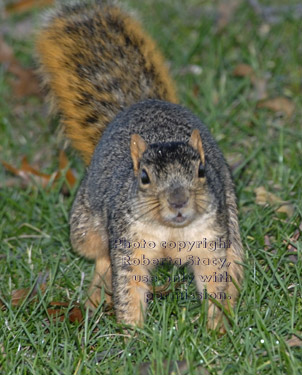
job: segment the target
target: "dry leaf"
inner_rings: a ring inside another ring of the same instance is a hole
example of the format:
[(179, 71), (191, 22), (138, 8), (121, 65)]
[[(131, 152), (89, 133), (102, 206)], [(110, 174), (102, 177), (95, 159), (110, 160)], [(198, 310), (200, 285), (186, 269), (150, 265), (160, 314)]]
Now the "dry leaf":
[(283, 243), (287, 246), (287, 250), (290, 252), (295, 253), (288, 256), (288, 260), (294, 263), (297, 263), (298, 261), (298, 256), (296, 243), (300, 237), (302, 230), (302, 221), (301, 223), (298, 229), (297, 229), (289, 240), (290, 241), (283, 240)]
[(29, 293), (31, 288), (23, 288), (25, 289), (13, 290), (12, 295), (11, 302), (13, 306), (17, 306), (21, 304), (24, 299), (26, 298)]
[(83, 321), (83, 315), (81, 309), (77, 307), (75, 307), (70, 311), (68, 316), (70, 321), (74, 323), (74, 322), (78, 322), (79, 323)]
[(218, 12), (219, 14), (217, 24), (217, 28), (218, 32), (222, 31), (230, 22), (236, 10), (240, 4), (242, 2), (239, 0), (221, 0), (218, 6)]
[(1, 295), (0, 297), (0, 310), (2, 310), (6, 308), (6, 306), (2, 301)]
[(302, 221), (299, 227), (294, 233), (292, 237), (290, 239), (290, 243), (291, 241), (290, 245), (289, 243), (287, 248), (289, 251), (293, 251), (293, 252), (297, 251), (297, 248), (293, 245), (291, 243), (296, 243), (298, 240), (302, 231)]
[(57, 172), (53, 173), (55, 174), (50, 175), (39, 172), (38, 170), (34, 168), (29, 165), (26, 157), (22, 158), (21, 168), (18, 169), (9, 164), (4, 161), (0, 161), (6, 169), (17, 176), (21, 177), (27, 187), (29, 185), (34, 181), (39, 184), (45, 187), (49, 184), (50, 181), (55, 180), (58, 178), (57, 174), (59, 173)]
[(258, 101), (266, 99), (268, 97), (267, 88), (267, 80), (263, 78), (259, 78), (255, 76), (251, 76), (251, 81), (254, 87), (254, 93), (253, 98)]
[(52, 0), (19, 0), (19, 1), (12, 4), (9, 4), (5, 6), (6, 11), (9, 13), (15, 13), (24, 12), (32, 9), (38, 6), (40, 7), (50, 5), (52, 5), (54, 1)]
[(9, 63), (13, 65), (16, 61), (12, 48), (6, 44), (2, 37), (0, 35), (0, 62), (3, 63)]
[(7, 45), (0, 35), (0, 62), (6, 64), (8, 72), (12, 73), (17, 77), (16, 81), (12, 82), (12, 86), (14, 94), (19, 97), (30, 95), (40, 95), (40, 89), (39, 84), (36, 77), (31, 69), (25, 68), (21, 65), (15, 57), (14, 53), (11, 47)]
[(194, 85), (193, 88), (193, 95), (194, 97), (198, 97), (199, 93), (200, 95), (200, 90), (198, 85)]
[(268, 235), (265, 235), (264, 238), (265, 245), (264, 249), (267, 250), (271, 248), (272, 247), (270, 239)]
[(255, 74), (253, 69), (250, 65), (242, 63), (243, 64), (239, 64), (234, 68), (233, 73), (233, 75), (237, 77), (249, 77)]
[(256, 100), (262, 100), (266, 99), (268, 95), (267, 92), (267, 80), (263, 78), (257, 77), (253, 69), (250, 65), (241, 63), (243, 64), (239, 64), (234, 68), (233, 75), (237, 77), (249, 77), (254, 87), (254, 93), (253, 98)]
[(255, 189), (253, 190), (256, 194), (256, 203), (260, 205), (265, 205), (267, 204), (272, 205), (277, 204), (282, 205), (275, 211), (277, 212), (281, 212), (285, 213), (290, 217), (292, 216), (294, 212), (294, 208), (289, 202), (283, 201), (277, 196), (272, 193), (266, 191), (264, 187), (262, 186)]
[[(51, 174), (46, 174), (39, 171), (28, 163), (26, 156), (22, 158), (21, 166), (20, 168), (16, 168), (5, 161), (1, 161), (4, 167), (10, 172), (17, 176), (22, 178), (25, 187), (29, 185), (34, 181), (38, 184), (45, 188), (51, 183), (51, 187), (53, 187), (55, 182), (60, 178), (62, 174), (62, 170), (65, 169), (68, 164), (68, 160), (64, 152), (61, 150), (59, 157), (59, 170)], [(66, 178), (68, 183), (70, 187), (74, 186), (76, 182), (76, 178), (70, 168), (66, 172)]]
[(22, 159), (21, 164), (21, 170), (25, 172), (29, 172), (40, 177), (43, 177), (47, 179), (49, 178), (49, 175), (45, 174), (40, 172), (34, 168), (29, 164), (26, 156), (25, 155)]
[(18, 97), (24, 97), (29, 95), (33, 95), (38, 96), (41, 94), (40, 86), (34, 73), (32, 69), (25, 69), (18, 76), (19, 79), (15, 82), (12, 83), (12, 86), (14, 94)]
[(275, 112), (283, 112), (288, 118), (291, 117), (294, 112), (295, 108), (295, 106), (293, 102), (288, 99), (284, 97), (277, 97), (277, 98), (261, 101), (257, 104), (257, 108), (266, 108)]
[[(60, 151), (59, 160), (59, 167), (60, 171), (66, 168), (67, 167), (69, 162), (65, 153), (63, 152), (65, 151)], [(70, 186), (71, 187), (73, 187), (74, 186), (76, 182), (76, 178), (73, 173), (71, 169), (69, 168), (66, 172), (66, 179)]]
[(69, 306), (69, 302), (60, 302), (54, 301), (49, 304), (52, 306), (68, 307)]
[(280, 198), (273, 194), (266, 191), (266, 190), (263, 186), (259, 186), (261, 187), (255, 188), (254, 192), (256, 193), (256, 203), (260, 205), (273, 204), (278, 204), (283, 202)]
[(38, 288), (40, 289), (42, 293), (44, 293), (46, 289), (46, 284), (43, 283), (43, 284), (36, 285), (34, 289), (30, 292), (31, 288), (27, 288), (15, 290), (12, 293), (11, 302), (12, 306), (19, 306), (25, 300), (28, 295), (30, 293), (28, 298), (31, 299), (37, 295), (37, 292)]
[[(10, 177), (12, 178), (7, 178), (3, 181), (0, 181), (0, 189), (6, 187), (4, 188), (20, 187), (23, 189), (25, 189), (27, 186), (27, 184), (22, 181), (22, 179), (20, 183), (20, 178), (16, 177)], [(0, 257), (1, 259), (1, 254)]]
[(242, 154), (236, 153), (228, 153), (230, 154), (226, 154), (226, 158), (229, 165), (233, 173), (244, 161), (244, 156), (243, 158)]
[(294, 213), (294, 209), (293, 205), (290, 204), (285, 202), (285, 204), (279, 207), (276, 212), (281, 213), (285, 213), (288, 217), (292, 217)]
[(286, 341), (287, 345), (290, 347), (296, 347), (294, 346), (302, 347), (302, 340), (296, 336), (294, 335), (292, 335), (290, 339)]
[[(53, 320), (57, 320), (64, 321), (65, 317), (65, 311), (66, 310), (61, 307), (66, 307), (66, 308), (71, 304), (67, 302), (51, 302), (51, 306), (59, 307), (61, 308), (51, 308), (47, 309), (48, 314), (52, 317)], [(79, 323), (83, 321), (83, 315), (78, 303), (75, 303), (75, 305), (68, 313), (68, 318), (70, 322), (75, 323), (73, 322), (77, 322)]]
[(4, 351), (4, 345), (2, 344), (0, 344), (0, 353), (3, 359), (4, 358), (6, 357), (5, 349)]

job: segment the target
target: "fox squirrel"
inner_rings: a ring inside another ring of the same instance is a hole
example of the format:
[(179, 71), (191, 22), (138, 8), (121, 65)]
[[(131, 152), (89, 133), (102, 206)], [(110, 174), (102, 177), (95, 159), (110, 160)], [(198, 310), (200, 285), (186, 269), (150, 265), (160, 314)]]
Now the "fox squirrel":
[(189, 264), (193, 271), (198, 292), (205, 298), (210, 295), (208, 303), (208, 328), (220, 327), (222, 312), (213, 301), (217, 297), (224, 307), (234, 306), (243, 277), (243, 252), (238, 223), (235, 193), (229, 168), (221, 152), (205, 125), (188, 110), (177, 104), (174, 86), (155, 43), (142, 29), (141, 25), (114, 3), (95, 1), (62, 6), (51, 13), (37, 38), (37, 49), (41, 75), (53, 108), (59, 112), (67, 136), (89, 165), (77, 193), (70, 215), (70, 238), (74, 250), (85, 257), (95, 260), (95, 274), (89, 290), (88, 306), (96, 307), (101, 299), (101, 291), (104, 287), (107, 302), (111, 301), (110, 288), (118, 321), (133, 325), (142, 325), (150, 288), (147, 282), (150, 270), (162, 261), (180, 265)]

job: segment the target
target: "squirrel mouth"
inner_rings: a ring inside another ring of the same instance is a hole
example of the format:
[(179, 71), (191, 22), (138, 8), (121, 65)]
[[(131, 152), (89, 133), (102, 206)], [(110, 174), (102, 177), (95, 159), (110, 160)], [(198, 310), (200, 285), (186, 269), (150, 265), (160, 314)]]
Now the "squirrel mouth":
[(177, 212), (175, 212), (172, 216), (171, 213), (165, 217), (163, 217), (164, 221), (163, 219), (164, 224), (173, 227), (183, 227), (187, 225), (192, 221), (193, 217), (193, 216), (190, 212), (186, 212), (184, 215), (181, 210)]
[(181, 212), (177, 212), (179, 213), (173, 218), (173, 222), (180, 224), (186, 221), (186, 217), (183, 216)]

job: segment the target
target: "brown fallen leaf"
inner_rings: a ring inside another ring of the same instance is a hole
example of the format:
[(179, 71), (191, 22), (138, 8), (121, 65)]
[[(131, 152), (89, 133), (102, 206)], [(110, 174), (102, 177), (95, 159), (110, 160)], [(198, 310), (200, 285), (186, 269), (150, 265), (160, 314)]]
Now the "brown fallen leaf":
[(37, 7), (42, 7), (50, 5), (52, 5), (54, 1), (52, 0), (20, 0), (17, 2), (15, 2), (11, 4), (7, 4), (4, 9), (9, 13), (18, 13), (27, 11)]
[(50, 175), (42, 173), (38, 171), (38, 170), (34, 168), (29, 164), (26, 156), (25, 155), (22, 159), (21, 163), (21, 167), (20, 169), (25, 172), (29, 172), (34, 175), (48, 179)]
[(230, 167), (232, 172), (233, 172), (241, 165), (242, 165), (245, 159), (244, 158), (242, 155), (243, 154), (235, 153), (229, 153), (225, 155), (228, 163)]
[(217, 27), (217, 31), (220, 32), (230, 23), (232, 19), (234, 14), (241, 2), (241, 0), (221, 0), (218, 5), (218, 16)]
[[(64, 151), (61, 150), (59, 156), (59, 167), (60, 171), (64, 170), (68, 165), (69, 162), (67, 157)], [(72, 187), (76, 184), (76, 178), (73, 173), (71, 169), (69, 168), (66, 172), (65, 176), (67, 181), (71, 188)]]
[(4, 345), (2, 344), (0, 344), (0, 353), (2, 358), (5, 358), (7, 356), (5, 350)]
[(14, 54), (12, 48), (5, 43), (4, 39), (0, 36), (0, 62), (3, 63), (8, 63), (11, 65), (11, 69), (13, 69), (15, 64), (17, 69), (19, 68), (19, 65), (17, 64), (17, 60), (15, 59)]
[(289, 240), (283, 240), (283, 242), (287, 248), (287, 249), (291, 254), (287, 258), (290, 262), (295, 263), (299, 262), (298, 261), (298, 254), (297, 245), (296, 244), (302, 232), (302, 221), (299, 227), (290, 238)]
[(5, 303), (2, 301), (2, 297), (0, 295), (0, 310), (4, 310), (6, 307)]
[(19, 169), (9, 164), (4, 161), (0, 161), (6, 169), (10, 172), (21, 178), (25, 182), (26, 186), (30, 185), (34, 181), (38, 184), (43, 186), (45, 188), (50, 182), (51, 181), (55, 181), (58, 177), (58, 172), (55, 172), (51, 175), (39, 172), (38, 170), (34, 168), (29, 165), (26, 157), (22, 158), (21, 166)]
[(265, 188), (262, 186), (259, 187), (254, 189), (254, 191), (256, 194), (256, 203), (260, 205), (272, 204), (276, 203), (277, 204), (282, 203), (282, 200), (278, 197), (272, 193), (267, 192)]
[(251, 66), (247, 64), (241, 63), (236, 66), (233, 71), (233, 75), (236, 77), (249, 77), (254, 87), (254, 93), (253, 98), (258, 101), (266, 99), (268, 95), (267, 90), (267, 80), (264, 78), (258, 77)]
[[(56, 307), (60, 307), (58, 308), (48, 308), (47, 311), (48, 313), (54, 321), (58, 320), (60, 321), (64, 321), (65, 319), (65, 311), (67, 310), (62, 307), (67, 307), (71, 304), (67, 302), (51, 302), (51, 306)], [(68, 320), (73, 323), (77, 322), (79, 323), (83, 321), (83, 315), (78, 303), (75, 303), (74, 306), (68, 313)]]
[(31, 288), (26, 288), (15, 290), (12, 293), (11, 302), (12, 306), (17, 306), (21, 305), (24, 300), (28, 297), (29, 299), (33, 299), (37, 294), (38, 289), (40, 289), (43, 295), (43, 293), (45, 293), (46, 288), (46, 284), (43, 283), (43, 284), (38, 285), (33, 289), (31, 293), (30, 293)]
[(83, 315), (81, 309), (77, 307), (75, 307), (68, 313), (69, 321), (73, 323), (77, 322), (79, 323), (83, 321)]
[(266, 191), (266, 189), (262, 186), (259, 187), (254, 189), (254, 191), (256, 194), (256, 203), (259, 205), (268, 205), (266, 204), (272, 205), (276, 204), (277, 205), (281, 205), (277, 208), (276, 212), (281, 212), (286, 213), (288, 217), (292, 216), (294, 212), (294, 207), (288, 202), (281, 200), (279, 197), (272, 193)]
[(298, 240), (302, 232), (302, 222), (301, 222), (298, 229), (296, 229), (296, 230), (290, 239), (290, 242), (292, 243), (289, 243), (287, 249), (290, 251), (296, 252), (297, 251), (297, 247), (294, 245)]
[[(290, 339), (286, 341), (286, 344), (290, 347), (296, 347), (294, 346), (302, 347), (302, 340), (296, 336), (294, 335), (292, 335)], [(302, 337), (302, 333), (300, 333), (301, 335)]]
[[(27, 184), (22, 181), (22, 179), (20, 183), (20, 178), (16, 177), (10, 177), (12, 178), (7, 178), (3, 181), (0, 181), (0, 189), (6, 187), (4, 188), (20, 187), (23, 189), (25, 189), (27, 186)], [(0, 257), (1, 259), (1, 255)]]
[(32, 69), (24, 68), (15, 57), (13, 50), (4, 40), (0, 35), (0, 62), (6, 65), (7, 71), (13, 74), (17, 77), (17, 80), (11, 83), (14, 94), (18, 97), (23, 97), (29, 95), (35, 95), (39, 96), (41, 92), (39, 83)]
[(292, 116), (295, 110), (295, 106), (293, 102), (290, 100), (284, 97), (277, 97), (273, 99), (264, 100), (257, 103), (257, 108), (265, 108), (271, 110), (275, 112), (280, 112), (284, 113), (289, 119)]
[(264, 238), (265, 245), (264, 249), (267, 250), (271, 248), (272, 247), (270, 239), (268, 235), (265, 235)]
[(13, 306), (17, 306), (21, 304), (24, 299), (26, 298), (29, 293), (31, 288), (25, 288), (23, 289), (13, 290), (12, 295), (11, 302)]
[(14, 94), (18, 97), (25, 97), (30, 95), (39, 96), (41, 95), (41, 92), (40, 85), (34, 72), (34, 71), (28, 68), (24, 68), (23, 72), (18, 75), (18, 79), (17, 81), (12, 83), (12, 86)]
[(50, 305), (55, 307), (59, 306), (60, 307), (67, 307), (69, 306), (69, 302), (62, 302), (52, 301), (51, 303), (50, 301)]
[(284, 203), (284, 204), (279, 207), (276, 211), (276, 212), (281, 213), (285, 213), (289, 218), (293, 216), (294, 212), (294, 206), (292, 204), (285, 202)]
[[(51, 174), (46, 174), (41, 172), (29, 164), (26, 156), (23, 157), (21, 163), (21, 167), (17, 168), (8, 163), (1, 161), (6, 170), (19, 177), (22, 178), (25, 187), (33, 183), (34, 182), (40, 185), (44, 188), (48, 186), (54, 187), (55, 182), (60, 178), (68, 164), (68, 160), (64, 152), (65, 151), (61, 151), (59, 157), (59, 170), (54, 172)], [(70, 167), (66, 172), (66, 179), (70, 187), (74, 186), (76, 182), (76, 178), (73, 173)], [(69, 190), (62, 186), (66, 191)]]
[(254, 76), (252, 78), (251, 76), (251, 81), (254, 87), (254, 93), (253, 98), (258, 101), (266, 99), (268, 97), (267, 86), (267, 81), (265, 78), (261, 78)]
[(193, 95), (194, 97), (198, 97), (198, 96), (200, 93), (200, 89), (198, 85), (194, 85), (193, 88), (192, 92), (193, 90)]
[(254, 75), (255, 73), (253, 69), (250, 65), (242, 63), (236, 66), (233, 71), (233, 75), (236, 77), (250, 77)]

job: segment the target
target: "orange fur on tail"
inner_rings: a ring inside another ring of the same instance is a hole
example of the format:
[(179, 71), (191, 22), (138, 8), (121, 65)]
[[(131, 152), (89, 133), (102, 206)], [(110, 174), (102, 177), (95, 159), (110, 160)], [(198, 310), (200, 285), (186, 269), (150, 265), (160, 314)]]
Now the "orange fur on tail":
[(51, 15), (46, 25), (41, 29), (37, 39), (37, 49), (41, 76), (54, 110), (59, 112), (67, 137), (71, 140), (73, 145), (82, 155), (86, 164), (89, 163), (94, 149), (106, 127), (121, 110), (141, 100), (152, 98), (156, 98), (172, 102), (177, 102), (174, 86), (162, 57), (154, 42), (142, 29), (139, 23), (115, 6), (95, 4), (76, 4), (71, 7), (63, 7)]

